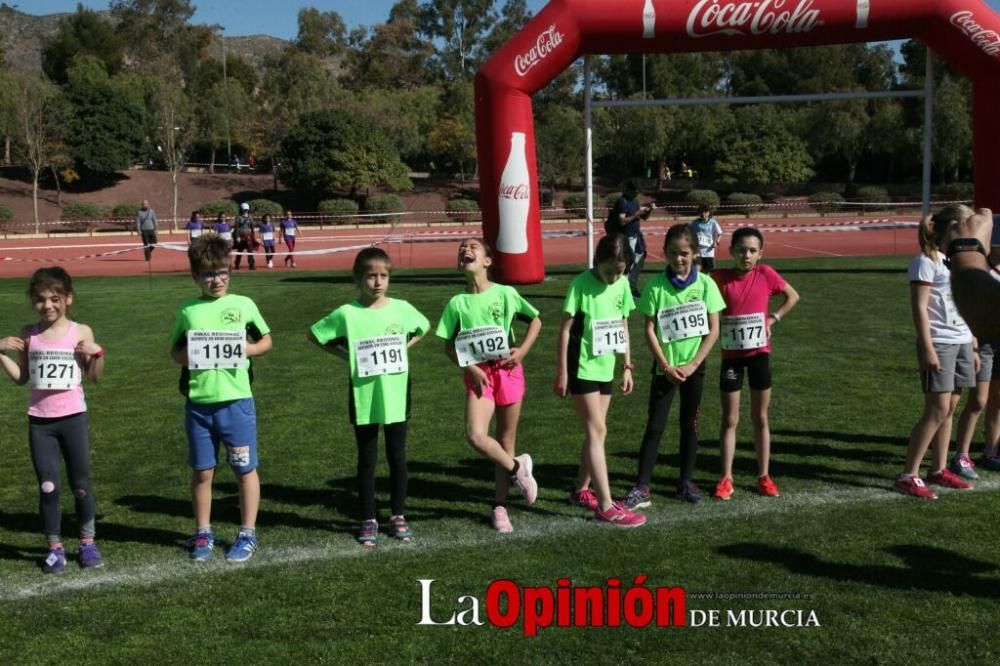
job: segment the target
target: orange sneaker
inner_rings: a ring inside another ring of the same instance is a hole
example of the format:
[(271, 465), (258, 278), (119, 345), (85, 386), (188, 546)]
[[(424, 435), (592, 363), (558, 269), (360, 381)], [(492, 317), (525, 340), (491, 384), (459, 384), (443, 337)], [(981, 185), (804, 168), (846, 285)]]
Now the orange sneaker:
[(779, 497), (780, 495), (779, 491), (776, 485), (770, 477), (766, 475), (758, 478), (757, 482), (759, 493), (765, 497)]
[(713, 494), (715, 498), (725, 501), (728, 501), (731, 497), (734, 489), (731, 477), (723, 477), (718, 483)]

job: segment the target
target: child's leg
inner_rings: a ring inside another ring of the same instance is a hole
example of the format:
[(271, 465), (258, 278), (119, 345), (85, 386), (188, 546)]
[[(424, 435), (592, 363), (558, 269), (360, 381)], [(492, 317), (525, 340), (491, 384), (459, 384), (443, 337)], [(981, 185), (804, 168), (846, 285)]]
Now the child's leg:
[(587, 488), (591, 485), (592, 479), (592, 472), (589, 468), (587, 460), (587, 453), (586, 446), (581, 448), (580, 460), (578, 468), (578, 475), (575, 490), (582, 490)]
[(214, 468), (202, 470), (193, 470), (191, 488), (193, 511), (197, 529), (208, 528), (211, 524), (212, 486), (214, 475)]
[(934, 456), (931, 467), (931, 472), (941, 472), (947, 465), (947, 459), (952, 431), (953, 416), (961, 396), (961, 391), (957, 390), (949, 394), (944, 394), (948, 397), (945, 417), (934, 434), (932, 440)]
[(647, 421), (639, 453), (639, 464), (636, 485), (640, 487), (649, 487), (651, 476), (657, 460), (659, 447), (677, 386), (661, 375), (656, 375), (653, 380), (650, 389), (647, 412)]
[(680, 426), (680, 456), (679, 479), (682, 484), (692, 481), (695, 468), (698, 445), (698, 419), (703, 392), (705, 373), (705, 367), (703, 363), (679, 388), (680, 398), (680, 408), (679, 412)]
[(389, 464), (390, 484), (390, 497), (391, 515), (399, 516), (404, 514), (407, 495), (408, 479), (406, 449), (407, 421), (384, 425), (386, 456)]
[(740, 408), (741, 390), (734, 391), (721, 391), (720, 395), (721, 409), (720, 436), (719, 435), (721, 469), (723, 478), (732, 478), (732, 473), (736, 442), (736, 433), (740, 417)]
[(515, 467), (513, 458), (498, 441), (489, 435), (489, 426), (496, 408), (494, 402), (490, 400), (478, 398), (474, 395), (468, 395), (466, 413), (466, 435), (468, 443), (481, 454), (509, 473)]
[(968, 455), (979, 417), (984, 409), (989, 397), (990, 387), (990, 382), (986, 381), (976, 382), (976, 387), (969, 391), (967, 401), (959, 419), (956, 443), (956, 453)]
[(516, 435), (521, 409), (521, 401), (513, 404), (496, 407), (497, 423), (497, 441), (504, 452), (512, 458), (511, 470), (499, 464), (495, 468), (495, 497), (496, 503), (501, 504), (506, 503), (511, 483), (510, 473), (513, 468), (513, 459), (516, 449)]
[(66, 463), (68, 480), (75, 499), (75, 510), (78, 520), (81, 540), (88, 541), (93, 540), (95, 535), (95, 504), (90, 481), (90, 452), (88, 420), (85, 412), (63, 420), (60, 424), (62, 452)]
[(594, 392), (573, 396), (575, 408), (583, 423), (585, 434), (582, 457), (585, 467), (589, 470), (602, 511), (608, 510), (613, 502), (609, 484), (605, 452), (605, 443), (607, 431), (606, 418), (612, 396)]
[(256, 469), (238, 476), (239, 483), (241, 518), (241, 528), (255, 528), (259, 508), (260, 498), (260, 482), (258, 473)]
[(376, 516), (375, 481), (375, 473), (377, 461), (377, 449), (379, 429), (378, 424), (355, 425), (354, 430), (358, 452), (357, 465), (357, 484), (358, 496), (361, 507), (363, 520), (374, 520)]
[(753, 438), (758, 467), (758, 476), (769, 476), (770, 436), (768, 415), (771, 393), (771, 389), (759, 390), (751, 389), (751, 416), (753, 427)]
[(1000, 440), (1000, 380), (990, 382), (987, 404), (986, 406), (985, 427), (984, 455), (989, 456), (995, 456), (997, 453), (998, 440)]
[(36, 423), (29, 420), (29, 444), (32, 461), (39, 487), (39, 512), (47, 542), (51, 547), (61, 543), (61, 514), (59, 500), (60, 466), (60, 448), (57, 434), (50, 424)]
[(915, 476), (919, 474), (919, 468), (929, 445), (943, 424), (947, 419), (951, 410), (952, 392), (926, 392), (925, 396), (924, 409), (920, 418), (912, 430), (908, 444), (904, 473)]

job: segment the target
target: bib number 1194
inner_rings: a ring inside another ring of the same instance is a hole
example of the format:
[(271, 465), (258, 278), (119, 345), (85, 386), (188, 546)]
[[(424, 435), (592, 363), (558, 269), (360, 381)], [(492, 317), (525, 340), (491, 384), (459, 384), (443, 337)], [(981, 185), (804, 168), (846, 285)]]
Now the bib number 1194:
[(233, 369), (242, 368), (247, 365), (247, 360), (245, 348), (246, 342), (246, 331), (187, 331), (188, 368), (194, 370), (217, 369)]

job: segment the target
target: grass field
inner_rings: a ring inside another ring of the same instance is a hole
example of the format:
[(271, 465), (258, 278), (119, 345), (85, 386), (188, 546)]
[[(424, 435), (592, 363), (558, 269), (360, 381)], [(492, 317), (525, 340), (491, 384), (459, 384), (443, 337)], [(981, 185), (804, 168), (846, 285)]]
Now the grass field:
[[(209, 566), (191, 565), (182, 544), (192, 529), (178, 369), (167, 359), (167, 337), (178, 305), (197, 290), (186, 277), (79, 279), (75, 316), (92, 327), (108, 351), (105, 380), (88, 387), (100, 545), (108, 566), (98, 571), (69, 570), (57, 579), (41, 575), (36, 490), (26, 444), (26, 389), (9, 384), (0, 390), (5, 426), (0, 434), (0, 663), (103, 662), (191, 663), (244, 662), (678, 663), (903, 662), (953, 657), (966, 662), (996, 663), (1000, 556), (997, 545), (1000, 475), (986, 472), (975, 493), (946, 493), (935, 503), (907, 499), (889, 490), (920, 407), (904, 259), (782, 260), (774, 264), (802, 295), (801, 305), (777, 327), (774, 343), (773, 474), (783, 493), (779, 500), (756, 497), (748, 417), (741, 425), (734, 499), (691, 506), (672, 499), (676, 478), (676, 413), (663, 442), (648, 526), (633, 531), (602, 527), (565, 502), (578, 461), (581, 430), (570, 403), (551, 394), (556, 324), (572, 269), (553, 270), (549, 281), (520, 290), (541, 310), (545, 328), (526, 364), (529, 392), (521, 423), (519, 448), (534, 455), (541, 493), (534, 508), (513, 502), (514, 535), (496, 536), (487, 525), (493, 470), (464, 443), (460, 374), (445, 361), (440, 340), (429, 337), (411, 353), (414, 399), (409, 444), (411, 481), (408, 513), (417, 540), (407, 546), (381, 539), (374, 553), (355, 544), (354, 443), (346, 412), (346, 364), (316, 350), (304, 340), (306, 327), (355, 293), (345, 275), (237, 273), (231, 291), (253, 296), (272, 328), (276, 349), (256, 364), (263, 501), (259, 524), (262, 549), (247, 565), (226, 565), (218, 548)], [(652, 586), (684, 586), (690, 609), (728, 611), (763, 609), (815, 611), (820, 627), (548, 628), (532, 639), (515, 628), (421, 626), (421, 579), (433, 579), (433, 615), (439, 621), (459, 609), (458, 596), (484, 598), (490, 581), (508, 577), (522, 585), (555, 587), (558, 577), (593, 586), (618, 576), (626, 589), (642, 574)], [(650, 354), (639, 347), (636, 393), (612, 401), (607, 454), (614, 488), (621, 495), (631, 486), (645, 414)], [(448, 297), (462, 288), (456, 274), (438, 271), (395, 274), (389, 294), (409, 300), (435, 322)], [(707, 493), (718, 476), (718, 351), (709, 363), (697, 480)], [(234, 536), (238, 514), (232, 473), (219, 469), (214, 528), (226, 546)], [(32, 314), (23, 293), (25, 281), (0, 281), (3, 334), (13, 334)], [(790, 600), (723, 599), (723, 593), (797, 593), (809, 598)], [(76, 531), (68, 496), (64, 492), (65, 534)], [(387, 519), (387, 487), (380, 484), (382, 519)], [(640, 318), (632, 318), (633, 338), (639, 340)]]

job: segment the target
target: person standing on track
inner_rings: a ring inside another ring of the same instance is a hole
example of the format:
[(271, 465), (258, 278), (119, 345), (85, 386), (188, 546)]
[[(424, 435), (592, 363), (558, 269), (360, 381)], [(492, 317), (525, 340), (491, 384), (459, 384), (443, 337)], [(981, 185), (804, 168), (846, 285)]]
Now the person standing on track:
[(253, 254), (256, 242), (255, 237), (254, 221), (250, 213), (250, 205), (245, 202), (240, 205), (240, 212), (235, 219), (235, 240), (234, 244), (235, 258), (235, 270), (239, 269), (243, 253), (246, 252), (249, 271), (255, 271), (255, 259)]
[(150, 206), (148, 200), (143, 200), (140, 209), (137, 213), (136, 220), (137, 230), (142, 240), (145, 259), (149, 263), (154, 248), (157, 243), (157, 228), (158, 222), (155, 212)]

